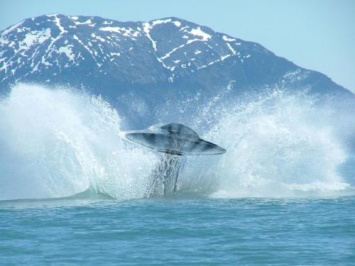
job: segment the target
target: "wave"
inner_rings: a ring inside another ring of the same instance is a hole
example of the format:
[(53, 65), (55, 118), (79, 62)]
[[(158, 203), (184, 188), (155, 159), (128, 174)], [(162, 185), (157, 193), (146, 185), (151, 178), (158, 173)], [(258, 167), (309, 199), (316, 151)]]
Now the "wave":
[[(230, 88), (226, 88), (210, 102), (202, 104), (196, 95), (178, 104), (168, 104), (155, 109), (153, 124), (159, 122), (180, 122), (196, 129), (200, 136), (226, 148), (228, 152), (222, 156), (203, 156), (186, 158), (179, 182), (180, 193), (200, 195), (219, 198), (264, 197), (335, 196), (353, 192), (354, 165), (352, 160), (353, 152), (346, 145), (345, 138), (354, 133), (354, 118), (339, 112), (335, 107), (317, 105), (317, 99), (305, 94), (274, 90), (259, 96), (235, 98), (229, 97)], [(131, 199), (144, 197), (153, 170), (159, 160), (159, 155), (119, 139), (119, 131), (130, 127), (108, 103), (99, 97), (69, 89), (44, 87), (40, 85), (19, 84), (14, 86), (9, 96), (0, 101), (0, 200), (69, 197), (88, 190), (117, 199)], [(351, 173), (346, 175), (340, 171), (345, 164)]]

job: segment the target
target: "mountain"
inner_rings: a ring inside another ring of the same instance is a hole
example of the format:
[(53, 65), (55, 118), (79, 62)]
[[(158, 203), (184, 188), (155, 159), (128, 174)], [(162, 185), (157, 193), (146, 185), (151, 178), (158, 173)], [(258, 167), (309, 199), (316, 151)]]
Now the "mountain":
[(2, 31), (0, 39), (0, 91), (5, 94), (15, 82), (32, 82), (53, 85), (63, 85), (86, 90), (103, 97), (116, 107), (121, 107), (122, 111), (128, 113), (133, 99), (139, 99), (153, 107), (170, 100), (178, 101), (192, 95), (200, 95), (205, 102), (215, 97), (222, 88), (228, 88), (237, 96), (249, 91), (256, 92), (276, 87), (291, 90), (306, 90), (310, 93), (326, 95), (343, 95), (353, 97), (352, 93), (331, 81), (328, 77), (320, 73), (304, 69), (283, 58), (277, 56), (257, 43), (244, 41), (199, 25), (174, 17), (144, 22), (120, 22), (99, 17), (77, 16), (68, 16), (53, 14), (27, 19)]

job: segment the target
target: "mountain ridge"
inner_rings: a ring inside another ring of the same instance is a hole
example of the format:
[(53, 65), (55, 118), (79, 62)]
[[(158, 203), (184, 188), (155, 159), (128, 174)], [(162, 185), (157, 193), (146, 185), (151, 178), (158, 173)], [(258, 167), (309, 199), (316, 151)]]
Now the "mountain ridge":
[(157, 92), (162, 97), (159, 101), (193, 92), (206, 94), (206, 99), (213, 96), (222, 88), (230, 86), (236, 96), (247, 91), (260, 91), (272, 87), (290, 90), (306, 90), (312, 93), (353, 96), (351, 92), (336, 84), (323, 74), (302, 68), (288, 60), (278, 56), (259, 44), (242, 40), (223, 33), (216, 32), (209, 28), (178, 18), (170, 17), (143, 22), (122, 22), (95, 16), (68, 16), (60, 14), (50, 14), (23, 20), (1, 32), (0, 43), (0, 91), (6, 91), (16, 82), (32, 82), (53, 85), (61, 85), (85, 89), (113, 100), (130, 93), (136, 93), (145, 100), (153, 102), (152, 91)]

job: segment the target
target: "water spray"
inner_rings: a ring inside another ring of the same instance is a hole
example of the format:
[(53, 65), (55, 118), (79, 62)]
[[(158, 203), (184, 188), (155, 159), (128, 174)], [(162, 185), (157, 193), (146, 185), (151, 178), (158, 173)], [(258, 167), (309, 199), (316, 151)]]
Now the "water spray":
[(226, 150), (213, 143), (204, 140), (199, 137), (197, 133), (190, 128), (184, 125), (176, 123), (171, 123), (167, 124), (160, 124), (154, 125), (145, 130), (121, 132), (120, 136), (125, 139), (140, 145), (162, 153), (161, 159), (153, 173), (150, 187), (148, 189), (147, 196), (149, 197), (157, 195), (166, 195), (172, 192), (175, 193), (177, 190), (177, 184), (180, 171), (184, 156), (197, 155), (216, 155), (225, 153)]

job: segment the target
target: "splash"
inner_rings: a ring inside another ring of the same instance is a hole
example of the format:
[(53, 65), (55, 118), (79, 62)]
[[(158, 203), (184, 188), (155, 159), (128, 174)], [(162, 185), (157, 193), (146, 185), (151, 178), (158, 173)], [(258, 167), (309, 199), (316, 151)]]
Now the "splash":
[(141, 197), (151, 168), (156, 156), (152, 154), (126, 145), (118, 136), (122, 122), (118, 114), (108, 104), (98, 97), (94, 97), (60, 88), (51, 89), (36, 85), (19, 84), (13, 88), (10, 96), (0, 102), (0, 170), (0, 200), (35, 198), (46, 198), (67, 197), (88, 190), (121, 199)]
[(200, 166), (197, 173), (191, 166), (189, 175), (196, 176), (199, 181), (207, 176), (212, 178), (207, 183), (217, 187), (214, 191), (210, 189), (212, 196), (232, 198), (239, 197), (282, 197), (315, 196), (331, 196), (349, 192), (351, 187), (349, 180), (345, 180), (339, 171), (339, 167), (347, 161), (349, 152), (344, 145), (339, 129), (349, 121), (341, 119), (333, 113), (335, 109), (322, 107), (316, 103), (316, 99), (301, 93), (297, 94), (291, 94), (284, 91), (276, 90), (267, 94), (245, 100), (233, 101), (233, 105), (225, 108), (218, 114), (219, 118), (204, 137), (227, 148), (227, 153), (216, 160), (208, 157), (208, 167)]
[[(189, 157), (180, 171), (177, 186), (180, 194), (191, 193), (195, 195), (221, 198), (262, 197), (338, 196), (353, 190), (354, 176), (346, 177), (338, 170), (354, 155), (344, 141), (345, 136), (354, 135), (355, 117), (340, 115), (336, 108), (317, 105), (316, 99), (301, 93), (295, 94), (277, 90), (251, 97), (230, 98), (232, 89), (228, 88), (208, 102), (204, 102), (195, 95), (182, 102), (153, 108), (156, 121), (148, 121), (150, 125), (159, 122), (178, 122), (192, 127), (201, 137), (226, 148), (228, 152), (221, 156), (203, 156)], [(159, 156), (144, 148), (125, 142), (118, 135), (122, 128), (128, 129), (118, 112), (101, 98), (61, 88), (48, 88), (37, 85), (19, 84), (13, 88), (10, 95), (0, 101), (0, 200), (68, 197), (87, 191), (117, 199), (141, 198), (146, 195), (154, 169), (158, 168)], [(348, 169), (355, 169), (354, 165), (347, 165)]]

